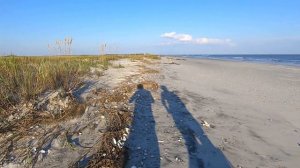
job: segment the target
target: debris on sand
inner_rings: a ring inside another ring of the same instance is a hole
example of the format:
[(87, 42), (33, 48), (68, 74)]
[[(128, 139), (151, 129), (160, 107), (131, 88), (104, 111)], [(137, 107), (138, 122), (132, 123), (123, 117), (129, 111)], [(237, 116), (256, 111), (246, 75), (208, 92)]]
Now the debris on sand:
[(243, 166), (239, 165), (237, 165), (237, 168), (243, 168)]
[(179, 156), (175, 156), (175, 160), (178, 162), (183, 162), (183, 161)]
[[(132, 119), (133, 106), (128, 103), (129, 98), (135, 90), (137, 82), (134, 82), (129, 79), (125, 82), (121, 83), (118, 87), (112, 89), (104, 87), (92, 90), (88, 93), (83, 102), (71, 93), (67, 92), (63, 89), (58, 89), (53, 91), (49, 91), (38, 96), (31, 102), (16, 105), (9, 110), (13, 111), (11, 115), (0, 119), (0, 166), (6, 166), (13, 163), (21, 167), (42, 167), (55, 160), (60, 159), (64, 156), (73, 162), (69, 163), (63, 163), (59, 166), (66, 167), (75, 167), (82, 166), (84, 161), (84, 167), (124, 167), (126, 149), (124, 145), (129, 136)], [(139, 76), (135, 76), (138, 82), (143, 84), (145, 88), (152, 91), (159, 88), (158, 84), (150, 80), (139, 79)]]
[(164, 64), (169, 64), (180, 65), (180, 64), (173, 61), (169, 62)]
[(87, 167), (123, 167), (125, 153), (124, 144), (129, 134), (129, 127), (131, 124), (132, 116), (132, 112), (131, 108), (128, 103), (129, 96), (134, 92), (135, 85), (130, 85), (126, 84), (112, 90), (108, 90), (102, 89), (99, 94), (98, 92), (99, 98), (95, 100), (98, 102), (99, 108), (99, 113), (102, 114), (100, 118), (106, 120), (106, 126), (105, 130), (101, 136), (99, 142), (94, 149), (96, 151), (90, 157)]
[(210, 124), (205, 120), (201, 119), (201, 125), (206, 127), (209, 128), (215, 128), (215, 126), (211, 124)]
[(13, 162), (26, 167), (27, 164), (34, 166), (36, 162), (40, 161), (44, 156), (48, 155), (50, 150), (48, 148), (54, 139), (61, 134), (62, 127), (54, 124), (61, 121), (73, 118), (83, 114), (86, 110), (86, 106), (77, 102), (75, 98), (70, 94), (66, 94), (62, 89), (58, 89), (57, 91), (49, 92), (36, 98), (33, 102), (21, 103), (8, 109), (11, 113), (7, 120), (1, 119), (0, 122), (0, 166), (7, 165), (13, 161), (6, 156), (13, 156), (14, 158)]

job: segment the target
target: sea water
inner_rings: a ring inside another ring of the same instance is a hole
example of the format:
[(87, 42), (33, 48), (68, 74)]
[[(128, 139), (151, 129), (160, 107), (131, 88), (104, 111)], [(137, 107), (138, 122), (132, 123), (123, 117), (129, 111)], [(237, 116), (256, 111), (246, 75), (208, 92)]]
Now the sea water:
[(298, 66), (300, 66), (300, 54), (298, 55), (289, 55), (283, 54), (281, 55), (185, 55), (184, 57), (200, 58), (215, 59), (225, 60), (240, 61), (259, 62), (263, 63), (280, 64)]

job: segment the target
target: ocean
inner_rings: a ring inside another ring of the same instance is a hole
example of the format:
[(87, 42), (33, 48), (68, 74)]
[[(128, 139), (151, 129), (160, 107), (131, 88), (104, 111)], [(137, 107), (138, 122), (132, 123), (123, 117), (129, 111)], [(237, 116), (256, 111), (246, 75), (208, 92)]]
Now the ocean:
[(287, 55), (283, 54), (281, 55), (184, 55), (184, 57), (199, 58), (214, 59), (223, 60), (240, 61), (255, 62), (262, 63), (279, 64), (296, 66), (300, 66), (300, 54), (298, 55)]

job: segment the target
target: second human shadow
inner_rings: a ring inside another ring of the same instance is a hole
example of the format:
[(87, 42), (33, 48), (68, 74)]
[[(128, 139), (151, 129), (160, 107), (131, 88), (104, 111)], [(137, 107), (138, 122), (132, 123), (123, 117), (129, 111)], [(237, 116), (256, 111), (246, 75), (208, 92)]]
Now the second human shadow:
[(232, 167), (230, 163), (226, 158), (224, 154), (219, 149), (214, 146), (206, 135), (201, 126), (188, 110), (185, 105), (177, 95), (173, 92), (169, 91), (166, 86), (161, 86), (162, 91), (161, 95), (161, 99), (162, 103), (166, 110), (172, 117), (177, 128), (180, 132), (185, 142), (185, 145), (188, 152), (189, 163), (189, 167), (192, 168), (217, 167), (216, 168), (222, 167), (223, 168)]

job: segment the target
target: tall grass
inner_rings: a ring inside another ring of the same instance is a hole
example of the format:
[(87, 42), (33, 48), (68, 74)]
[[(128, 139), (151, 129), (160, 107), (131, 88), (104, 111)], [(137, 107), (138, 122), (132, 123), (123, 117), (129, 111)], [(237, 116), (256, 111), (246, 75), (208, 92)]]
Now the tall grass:
[(19, 57), (15, 56), (5, 57), (0, 57), (0, 112), (11, 106), (21, 102), (30, 100), (42, 93), (48, 90), (62, 88), (67, 92), (76, 88), (81, 81), (82, 76), (90, 71), (90, 67), (100, 66), (104, 69), (107, 69), (110, 65), (110, 61), (125, 58), (136, 60), (140, 60), (145, 58), (154, 59), (159, 59), (159, 56), (149, 55), (107, 55), (105, 56), (70, 56), (28, 57)]
[(102, 58), (89, 56), (73, 57), (68, 56), (48, 57), (4, 57), (0, 58), (0, 108), (3, 109), (20, 102), (29, 100), (33, 98), (39, 94), (47, 90), (53, 89), (62, 88), (66, 91), (69, 91), (75, 88), (80, 82), (80, 77), (84, 74), (89, 72), (91, 66), (96, 66), (100, 65), (107, 67), (110, 60), (117, 59), (114, 56), (110, 57), (107, 56)]

